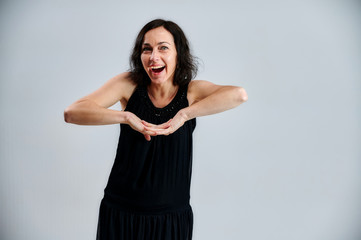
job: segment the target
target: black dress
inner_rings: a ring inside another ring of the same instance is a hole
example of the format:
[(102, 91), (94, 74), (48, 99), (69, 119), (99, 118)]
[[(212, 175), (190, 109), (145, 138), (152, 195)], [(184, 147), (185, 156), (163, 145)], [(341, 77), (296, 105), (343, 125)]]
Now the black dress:
[[(142, 134), (134, 130), (128, 124), (121, 124), (121, 131), (116, 156), (100, 206), (97, 233), (97, 240), (191, 240), (193, 228), (193, 212), (189, 203), (192, 168), (192, 135), (197, 120), (193, 119), (188, 121), (174, 133), (167, 136), (154, 136), (147, 142)], [(187, 86), (179, 87), (176, 96), (165, 108), (158, 108), (153, 105), (149, 97), (145, 86), (138, 86), (129, 100), (125, 111), (130, 111), (145, 121), (156, 124), (164, 123), (173, 117), (179, 110), (188, 106), (187, 93)]]

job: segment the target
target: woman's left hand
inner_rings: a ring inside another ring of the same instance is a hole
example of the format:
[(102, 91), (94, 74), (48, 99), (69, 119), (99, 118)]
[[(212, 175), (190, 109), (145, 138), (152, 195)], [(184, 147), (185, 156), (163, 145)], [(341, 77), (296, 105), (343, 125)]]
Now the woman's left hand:
[(145, 126), (146, 130), (151, 131), (156, 133), (156, 135), (168, 135), (173, 133), (181, 127), (182, 127), (187, 120), (187, 116), (186, 115), (183, 111), (179, 111), (174, 117), (167, 122), (159, 125), (152, 124), (145, 121), (142, 121), (143, 125)]

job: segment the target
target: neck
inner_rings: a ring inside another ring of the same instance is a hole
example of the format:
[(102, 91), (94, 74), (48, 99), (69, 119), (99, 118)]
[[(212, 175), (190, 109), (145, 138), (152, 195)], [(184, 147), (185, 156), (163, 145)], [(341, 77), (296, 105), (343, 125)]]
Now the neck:
[(149, 94), (152, 98), (153, 99), (157, 100), (166, 99), (164, 100), (173, 98), (176, 93), (178, 89), (178, 86), (172, 84), (174, 83), (170, 82), (165, 82), (167, 83), (159, 84), (150, 84), (147, 89)]

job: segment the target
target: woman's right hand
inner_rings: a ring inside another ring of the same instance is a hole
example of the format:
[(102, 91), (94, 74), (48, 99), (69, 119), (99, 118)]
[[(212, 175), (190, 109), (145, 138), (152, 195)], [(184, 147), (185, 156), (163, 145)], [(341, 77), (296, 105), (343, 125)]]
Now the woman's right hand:
[(143, 134), (146, 140), (149, 141), (151, 140), (151, 136), (155, 136), (157, 135), (156, 132), (152, 131), (146, 129), (146, 127), (143, 123), (141, 119), (131, 112), (125, 111), (124, 114), (126, 114), (126, 124), (127, 124), (134, 130), (139, 132)]

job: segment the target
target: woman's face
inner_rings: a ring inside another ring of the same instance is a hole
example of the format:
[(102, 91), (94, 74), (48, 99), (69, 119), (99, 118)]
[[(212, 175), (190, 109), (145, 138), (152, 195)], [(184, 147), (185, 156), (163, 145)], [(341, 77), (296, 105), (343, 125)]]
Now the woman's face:
[(171, 80), (172, 84), (177, 61), (177, 53), (176, 48), (172, 34), (163, 27), (159, 27), (149, 31), (145, 34), (143, 43), (142, 47), (141, 60), (144, 68), (152, 82), (156, 84), (161, 84)]

